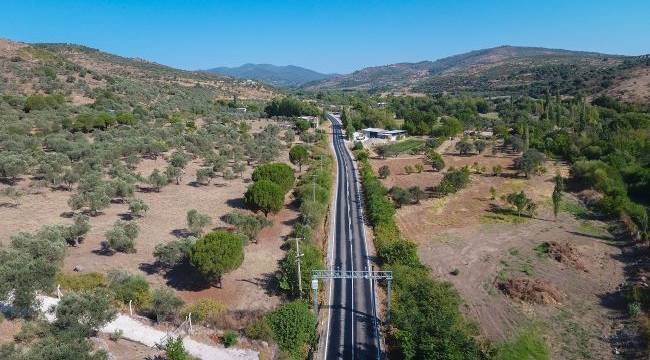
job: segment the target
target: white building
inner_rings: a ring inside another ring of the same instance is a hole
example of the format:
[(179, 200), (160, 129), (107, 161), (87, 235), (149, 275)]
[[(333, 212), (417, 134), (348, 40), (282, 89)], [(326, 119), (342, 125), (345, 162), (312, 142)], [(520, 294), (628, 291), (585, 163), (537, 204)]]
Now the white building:
[(392, 141), (396, 140), (400, 137), (406, 136), (406, 130), (388, 130), (377, 128), (368, 128), (362, 130), (363, 135), (368, 139), (376, 138), (379, 139), (384, 139)]

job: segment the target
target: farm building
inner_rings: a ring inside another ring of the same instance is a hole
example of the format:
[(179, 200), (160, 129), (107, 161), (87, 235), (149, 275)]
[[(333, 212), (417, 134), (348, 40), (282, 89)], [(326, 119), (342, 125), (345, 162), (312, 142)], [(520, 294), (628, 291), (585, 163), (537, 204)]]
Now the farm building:
[(362, 130), (364, 136), (369, 139), (372, 138), (384, 139), (392, 141), (398, 140), (396, 138), (407, 135), (405, 130), (388, 130), (377, 128), (367, 128)]

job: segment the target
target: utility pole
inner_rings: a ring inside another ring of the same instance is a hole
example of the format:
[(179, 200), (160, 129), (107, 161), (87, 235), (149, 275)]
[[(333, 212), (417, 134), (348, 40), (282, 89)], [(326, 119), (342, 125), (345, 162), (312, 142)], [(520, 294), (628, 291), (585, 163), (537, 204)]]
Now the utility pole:
[(297, 264), (298, 276), (299, 294), (301, 299), (302, 299), (303, 291), (302, 287), (301, 266), (301, 258), (304, 254), (300, 253), (299, 245), (299, 241), (304, 239), (300, 238), (296, 237), (297, 238), (292, 238), (289, 240), (295, 240), (296, 246), (296, 260)]
[(313, 196), (313, 202), (315, 202), (315, 198), (316, 182), (316, 174), (313, 174), (312, 177), (312, 184), (313, 192), (312, 190)]

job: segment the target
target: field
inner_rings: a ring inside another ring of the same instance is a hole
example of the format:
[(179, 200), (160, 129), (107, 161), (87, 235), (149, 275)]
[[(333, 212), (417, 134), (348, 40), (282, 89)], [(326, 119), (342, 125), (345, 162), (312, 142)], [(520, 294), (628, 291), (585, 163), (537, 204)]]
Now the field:
[[(464, 311), (469, 319), (477, 323), (483, 336), (490, 340), (501, 341), (508, 339), (529, 326), (539, 327), (550, 347), (552, 358), (582, 359), (587, 358), (610, 358), (617, 343), (613, 340), (622, 326), (619, 322), (621, 299), (615, 295), (625, 278), (622, 248), (607, 231), (607, 225), (586, 215), (587, 211), (572, 194), (566, 194), (562, 211), (556, 220), (552, 213), (550, 198), (553, 187), (552, 178), (558, 171), (567, 177), (568, 170), (565, 165), (546, 161), (546, 174), (526, 179), (512, 171), (514, 155), (504, 153), (461, 156), (453, 150), (455, 141), (447, 141), (438, 148), (447, 166), (487, 169), (481, 174), (473, 171), (470, 185), (457, 193), (445, 197), (424, 199), (419, 205), (406, 205), (398, 209), (396, 218), (405, 237), (418, 243), (419, 258), (433, 270), (434, 276), (452, 282), (465, 302)], [(405, 187), (418, 186), (427, 191), (439, 183), (444, 172), (434, 172), (418, 155), (371, 160), (375, 170), (384, 165), (390, 166), (390, 175), (382, 181), (386, 187), (398, 186)], [(520, 278), (546, 281), (561, 294), (558, 302), (539, 304), (517, 300), (505, 295), (499, 285), (506, 280)], [(518, 217), (505, 209), (501, 195), (522, 190), (540, 206), (534, 218)], [(540, 243), (553, 242), (570, 245), (578, 258), (576, 264), (559, 262), (539, 252)], [(425, 171), (406, 175), (403, 167), (423, 163)], [(498, 164), (505, 170), (500, 176), (494, 176), (491, 169)], [(492, 186), (496, 191), (495, 198), (489, 193)]]
[[(136, 220), (140, 227), (135, 254), (119, 253), (108, 256), (99, 254), (100, 242), (105, 239), (104, 234), (119, 219), (128, 218), (128, 204), (113, 204), (100, 215), (91, 218), (91, 230), (82, 243), (68, 249), (63, 271), (71, 272), (76, 267), (84, 272), (98, 272), (105, 273), (113, 269), (123, 269), (131, 272), (145, 274), (150, 283), (155, 286), (166, 284), (176, 289), (183, 300), (190, 301), (205, 297), (216, 298), (232, 309), (271, 309), (279, 303), (277, 296), (269, 296), (268, 288), (273, 285), (273, 274), (277, 268), (277, 263), (285, 254), (280, 248), (283, 236), (289, 233), (291, 224), (297, 216), (297, 212), (288, 208), (271, 217), (273, 225), (263, 230), (258, 244), (251, 244), (247, 247), (245, 260), (241, 267), (225, 277), (223, 289), (209, 288), (188, 288), (182, 274), (153, 272), (149, 270), (154, 264), (153, 250), (156, 245), (176, 238), (186, 228), (185, 217), (188, 210), (195, 209), (210, 216), (212, 228), (228, 226), (219, 218), (232, 210), (244, 211), (242, 200), (252, 170), (248, 168), (241, 178), (230, 180), (218, 179), (208, 186), (195, 186), (193, 173), (202, 165), (200, 159), (187, 164), (186, 173), (180, 185), (171, 184), (163, 188), (160, 193), (145, 191), (136, 192), (135, 198), (144, 200), (150, 208), (144, 217)], [(3, 206), (0, 210), (4, 225), (0, 228), (0, 242), (7, 244), (10, 236), (20, 231), (35, 231), (44, 224), (70, 223), (68, 216), (70, 209), (66, 202), (72, 193), (64, 190), (52, 190), (44, 188), (35, 193), (22, 197), (18, 206)], [(146, 177), (156, 168), (164, 168), (167, 162), (162, 158), (155, 160), (143, 160), (135, 170)], [(31, 180), (24, 177), (16, 186), (28, 191)], [(289, 161), (285, 150), (279, 160)]]

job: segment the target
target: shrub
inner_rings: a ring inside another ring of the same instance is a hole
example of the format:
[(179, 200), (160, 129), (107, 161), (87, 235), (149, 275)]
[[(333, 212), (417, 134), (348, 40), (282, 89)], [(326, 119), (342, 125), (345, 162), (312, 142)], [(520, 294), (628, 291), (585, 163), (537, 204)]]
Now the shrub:
[(207, 298), (205, 299), (201, 299), (194, 303), (185, 305), (180, 311), (179, 316), (185, 318), (191, 314), (192, 321), (196, 323), (207, 323), (211, 324), (216, 322), (221, 314), (227, 309), (220, 301)]
[[(286, 254), (285, 258), (280, 263), (280, 273), (278, 277), (280, 289), (284, 291), (294, 298), (300, 297), (298, 278), (298, 274), (295, 241), (289, 241), (290, 249)], [(305, 241), (300, 241), (300, 250), (302, 254), (301, 261), (301, 279), (303, 292), (307, 292), (310, 287), (312, 271), (321, 269), (324, 267), (322, 259), (323, 255), (319, 248)]]
[(463, 138), (463, 139), (456, 143), (455, 147), (459, 152), (460, 155), (466, 155), (474, 151), (474, 143), (470, 142), (468, 138)]
[(154, 290), (152, 294), (151, 311), (155, 317), (157, 322), (164, 321), (175, 315), (184, 303), (180, 298), (178, 298), (172, 290), (168, 288), (159, 288)]
[(536, 210), (537, 206), (531, 199), (527, 197), (523, 191), (517, 193), (511, 193), (506, 196), (506, 201), (511, 205), (515, 207), (518, 216), (521, 216), (521, 213), (524, 212), (529, 216), (533, 216)]
[(121, 329), (117, 329), (110, 333), (109, 335), (109, 339), (112, 341), (117, 341), (121, 339), (123, 335), (123, 331)]
[(226, 331), (223, 336), (222, 338), (222, 342), (223, 344), (226, 348), (231, 347), (237, 344), (238, 340), (238, 335), (236, 332), (232, 331)]
[(102, 273), (92, 272), (87, 273), (58, 273), (56, 279), (58, 284), (64, 289), (72, 291), (77, 291), (88, 290), (102, 287), (106, 287), (107, 283), (106, 277)]
[(315, 345), (317, 320), (313, 313), (309, 310), (308, 305), (302, 301), (294, 301), (283, 305), (267, 315), (267, 320), (272, 331), (274, 339), (282, 350), (288, 353), (292, 359), (304, 359), (310, 348)]
[(261, 340), (269, 342), (273, 337), (273, 333), (267, 320), (265, 317), (259, 317), (248, 325), (244, 330), (245, 336), (251, 339)]
[(217, 230), (207, 234), (195, 242), (190, 253), (190, 261), (209, 281), (217, 281), (220, 287), (222, 275), (239, 267), (243, 261), (244, 257), (244, 251), (243, 247), (245, 239), (241, 235), (232, 233), (222, 230)]
[(145, 278), (141, 275), (132, 275), (125, 271), (116, 270), (108, 272), (108, 288), (114, 293), (115, 299), (127, 305), (131, 300), (137, 308), (147, 308), (151, 302), (151, 295), (149, 291), (149, 285)]
[(223, 216), (223, 221), (234, 226), (238, 229), (239, 232), (245, 235), (251, 240), (256, 242), (260, 231), (264, 227), (272, 225), (272, 222), (265, 218), (261, 216), (254, 216), (246, 215), (242, 213), (238, 212), (231, 212)]
[(182, 336), (177, 338), (169, 338), (165, 346), (165, 356), (167, 360), (189, 360), (192, 358), (185, 349), (183, 343)]
[(154, 188), (156, 192), (159, 192), (162, 187), (168, 184), (168, 178), (157, 169), (154, 169), (147, 179), (147, 182)]
[(412, 242), (404, 240), (392, 240), (394, 241), (389, 241), (381, 245), (377, 250), (379, 256), (383, 263), (390, 264), (401, 264), (415, 266), (419, 265), (419, 261), (417, 253), (417, 245)]

